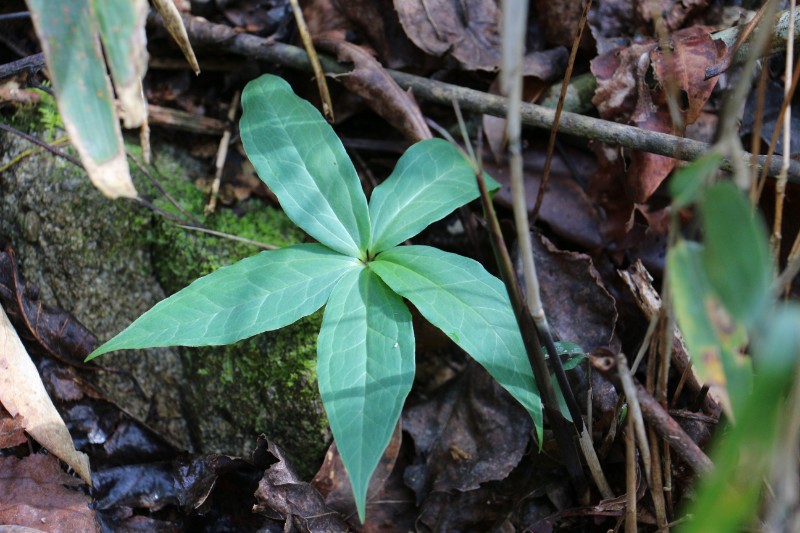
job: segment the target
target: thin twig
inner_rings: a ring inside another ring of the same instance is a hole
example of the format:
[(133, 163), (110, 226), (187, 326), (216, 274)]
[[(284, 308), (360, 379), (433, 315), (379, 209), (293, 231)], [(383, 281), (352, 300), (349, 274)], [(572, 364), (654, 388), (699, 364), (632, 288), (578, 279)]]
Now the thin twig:
[(305, 49), (310, 59), (311, 63), (322, 104), (323, 114), (330, 123), (334, 123), (334, 116), (331, 99), (325, 75), (315, 48), (307, 25), (304, 18), (303, 13), (298, 0), (290, 0), (290, 4), (293, 12), (299, 33)]
[[(573, 486), (581, 501), (588, 502), (589, 490), (583, 472), (581, 463), (573, 441), (573, 431), (568, 425), (557, 406), (555, 393), (535, 325), (522, 296), (522, 291), (507, 249), (505, 245), (499, 223), (480, 168), (476, 168), (476, 177), (481, 195), (481, 202), (485, 212), (489, 230), (490, 240), (500, 272), (500, 276), (505, 285), (519, 326), (523, 341), (544, 408), (561, 452), (564, 463)], [(476, 166), (481, 162), (475, 161)]]
[(705, 80), (718, 76), (722, 73), (729, 69), (733, 62), (733, 59), (738, 53), (743, 44), (749, 39), (753, 31), (762, 19), (765, 12), (764, 6), (756, 12), (754, 17), (746, 24), (742, 27), (733, 45), (725, 56), (722, 61), (710, 67), (706, 68), (705, 73)]
[(238, 236), (214, 230), (204, 227), (194, 226), (183, 224), (177, 224), (178, 227), (188, 230), (196, 231), (218, 237), (243, 243), (268, 250), (278, 250), (280, 247), (270, 244), (252, 240)]
[(794, 45), (793, 38), (794, 34), (795, 0), (790, 1), (790, 32), (785, 61), (784, 98), (787, 103), (783, 124), (783, 152), (781, 171), (776, 181), (775, 190), (775, 211), (773, 221), (773, 229), (770, 241), (775, 258), (775, 263), (779, 265), (782, 236), (782, 227), (783, 211), (789, 164), (791, 153), (791, 115), (792, 111), (791, 102), (791, 86), (788, 76), (789, 72), (793, 71), (793, 57)]
[(27, 72), (29, 73), (41, 70), (45, 65), (45, 61), (43, 53), (38, 53), (6, 64), (0, 65), (0, 80), (7, 78), (22, 72)]
[[(197, 218), (182, 207), (175, 199), (161, 184), (152, 174), (147, 167), (142, 164), (138, 159), (130, 153), (126, 154), (138, 169), (165, 198), (180, 212), (189, 220), (198, 227), (205, 227)], [(183, 224), (187, 222), (176, 217), (175, 218), (176, 221)], [(166, 213), (166, 211), (160, 210), (158, 211), (161, 212)], [(144, 205), (153, 205), (148, 203)]]
[(624, 353), (618, 352), (617, 359), (619, 378), (628, 402), (628, 416), (631, 417), (635, 431), (637, 445), (642, 456), (642, 460), (645, 470), (645, 475), (649, 485), (652, 486), (651, 463), (651, 455), (645, 427), (632, 376), (628, 367), (627, 361)]
[(73, 157), (43, 141), (33, 136), (23, 132), (13, 127), (0, 122), (0, 129), (18, 136), (50, 152), (56, 156), (64, 159), (83, 170), (86, 170), (80, 161)]
[(213, 213), (216, 208), (217, 199), (221, 182), (222, 174), (227, 157), (231, 136), (231, 128), (230, 124), (234, 121), (239, 105), (240, 91), (235, 91), (231, 100), (227, 116), (229, 125), (223, 133), (218, 146), (217, 155), (215, 161), (215, 173), (211, 188), (209, 202), (205, 209), (206, 213)]
[(564, 77), (562, 82), (561, 91), (556, 108), (555, 116), (550, 133), (543, 172), (539, 187), (535, 204), (530, 216), (530, 223), (534, 224), (538, 216), (547, 186), (549, 180), (550, 172), (560, 117), (563, 109), (578, 49), (583, 36), (584, 30), (592, 3), (592, 0), (585, 0), (584, 7), (573, 43)]
[(637, 523), (636, 519), (637, 515), (636, 466), (636, 457), (635, 436), (634, 423), (632, 415), (629, 409), (625, 436), (626, 464), (626, 494), (625, 529), (625, 533), (637, 533)]
[[(777, 118), (771, 139), (767, 155), (762, 157), (766, 157), (765, 165), (770, 167), (774, 166), (772, 159), (777, 146), (777, 139), (783, 128), (784, 118), (792, 96), (796, 90), (797, 86), (800, 81), (800, 63), (798, 63), (793, 70), (792, 81), (789, 92), (789, 99), (785, 95)], [(762, 166), (760, 172), (758, 190), (756, 194), (756, 203), (761, 194), (768, 172), (765, 171), (766, 166)], [(793, 181), (790, 177), (789, 181)], [(788, 148), (784, 148), (786, 151)]]

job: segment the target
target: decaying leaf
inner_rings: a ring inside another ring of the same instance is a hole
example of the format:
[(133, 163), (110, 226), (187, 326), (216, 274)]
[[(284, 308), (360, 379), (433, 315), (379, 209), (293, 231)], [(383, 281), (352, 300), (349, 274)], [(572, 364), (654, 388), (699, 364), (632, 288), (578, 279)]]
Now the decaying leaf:
[(370, 481), (367, 496), (367, 503), (369, 511), (363, 524), (357, 522), (356, 508), (349, 477), (334, 442), (326, 454), (323, 464), (313, 479), (312, 484), (324, 497), (326, 505), (340, 513), (344, 517), (351, 517), (350, 525), (363, 533), (384, 531), (385, 524), (389, 523), (399, 530), (413, 530), (416, 508), (413, 504), (413, 495), (403, 482), (403, 465), (398, 465), (398, 459), (401, 453), (401, 447), (407, 446), (402, 440), (402, 434), (399, 423)]
[(488, 481), (505, 479), (522, 458), (530, 438), (532, 424), (521, 406), (508, 395), (483, 369), (473, 362), (464, 373), (446, 385), (431, 400), (406, 410), (403, 416), (403, 427), (413, 438), (416, 451), (425, 458), (424, 463), (409, 466), (405, 473), (406, 484), (413, 489), (419, 502), (425, 500), (432, 493), (473, 490)]
[(340, 62), (353, 62), (354, 70), (336, 78), (351, 91), (365, 99), (369, 106), (412, 142), (432, 138), (431, 133), (413, 96), (402, 89), (386, 72), (380, 64), (364, 48), (343, 40), (324, 38), (315, 40), (316, 46), (335, 53)]
[(66, 130), (79, 154), (91, 181), (102, 193), (110, 198), (137, 196), (132, 182), (123, 147), (121, 131), (116, 115), (111, 86), (100, 45), (98, 23), (89, 2), (74, 0), (60, 2), (55, 11), (52, 3), (44, 0), (27, 0), (33, 22), (47, 62), (49, 73)]
[[(724, 44), (711, 39), (709, 27), (695, 26), (673, 33), (667, 50), (652, 40), (609, 51), (593, 60), (591, 67), (598, 84), (593, 102), (602, 118), (633, 125), (652, 131), (683, 135), (685, 126), (697, 120), (715, 85), (715, 79), (705, 80), (697, 73), (716, 63), (725, 53)], [(645, 202), (675, 167), (676, 159), (639, 152), (633, 152), (625, 183), (628, 196), (632, 202)], [(669, 87), (676, 87), (678, 102), (683, 114), (681, 124), (674, 125), (666, 106)], [(655, 84), (648, 83), (648, 76), (652, 69)]]
[(468, 70), (496, 70), (500, 63), (500, 13), (497, 3), (493, 0), (395, 0), (395, 8), (407, 36), (421, 49), (434, 56), (451, 55), (456, 59)]
[(43, 304), (38, 298), (38, 289), (25, 282), (19, 269), (12, 249), (9, 244), (4, 251), (0, 253), (0, 303), (16, 328), (17, 334), (32, 346), (44, 353), (71, 366), (87, 368), (82, 360), (99, 344), (95, 335), (68, 313)]
[(80, 482), (75, 478), (64, 473), (56, 458), (51, 455), (35, 454), (20, 459), (13, 457), (0, 457), (0, 524), (21, 526), (35, 531), (82, 532), (91, 533), (100, 531), (95, 519), (95, 511), (90, 508), (88, 496), (76, 489)]
[(0, 367), (3, 371), (0, 375), (0, 401), (12, 416), (21, 415), (25, 418), (25, 429), (29, 434), (52, 453), (72, 467), (86, 482), (92, 484), (88, 457), (75, 449), (71, 437), (63, 420), (53, 405), (43, 385), (38, 372), (4, 311), (0, 308)]
[(540, 235), (532, 235), (531, 240), (539, 279), (541, 286), (542, 299), (550, 324), (558, 333), (561, 340), (576, 343), (588, 354), (600, 348), (619, 344), (614, 334), (617, 317), (615, 300), (604, 286), (589, 256), (581, 253), (558, 250), (548, 239)]
[(333, 533), (350, 531), (348, 526), (326, 505), (322, 496), (313, 486), (301, 480), (278, 447), (270, 443), (267, 451), (278, 461), (266, 470), (255, 494), (257, 502), (253, 511), (271, 517), (278, 517), (286, 521), (285, 531), (293, 531), (296, 526), (302, 531), (325, 531)]
[(164, 21), (166, 27), (174, 40), (181, 50), (196, 75), (200, 73), (200, 68), (190, 42), (182, 19), (179, 11), (173, 0), (153, 0), (153, 3)]

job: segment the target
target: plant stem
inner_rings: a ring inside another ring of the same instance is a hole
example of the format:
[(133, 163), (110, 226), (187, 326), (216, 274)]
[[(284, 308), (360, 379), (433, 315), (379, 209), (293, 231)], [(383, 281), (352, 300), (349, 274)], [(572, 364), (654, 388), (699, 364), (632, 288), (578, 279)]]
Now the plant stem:
[(481, 200), (489, 226), (490, 240), (500, 272), (500, 276), (506, 287), (520, 330), (525, 348), (532, 368), (535, 381), (540, 393), (545, 412), (552, 427), (573, 486), (581, 502), (588, 502), (589, 491), (578, 454), (574, 443), (572, 430), (558, 408), (556, 397), (535, 325), (522, 296), (522, 291), (517, 278), (507, 249), (503, 240), (499, 224), (481, 172), (477, 171), (476, 176), (481, 194)]

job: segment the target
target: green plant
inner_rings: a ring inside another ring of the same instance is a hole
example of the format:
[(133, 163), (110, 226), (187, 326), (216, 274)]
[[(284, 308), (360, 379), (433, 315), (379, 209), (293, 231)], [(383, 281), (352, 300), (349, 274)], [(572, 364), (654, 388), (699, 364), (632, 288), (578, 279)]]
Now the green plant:
[[(694, 518), (680, 529), (685, 532), (737, 531), (747, 527), (753, 520), (758, 508), (763, 478), (768, 475), (780, 443), (781, 426), (790, 426), (786, 398), (797, 377), (797, 363), (800, 350), (800, 308), (794, 303), (776, 303), (772, 279), (773, 265), (769, 251), (766, 227), (743, 193), (731, 182), (710, 183), (717, 170), (722, 158), (712, 152), (679, 171), (672, 179), (673, 208), (677, 211), (694, 204), (701, 219), (702, 243), (679, 237), (667, 256), (668, 279), (676, 317), (700, 380), (710, 385), (734, 425), (718, 437), (714, 452), (715, 469), (699, 483), (698, 493), (690, 508)], [(743, 355), (747, 349), (753, 356)]]
[[(359, 517), (364, 520), (368, 482), (395, 428), (414, 377), (414, 339), (410, 314), (403, 297), (488, 370), (529, 412), (542, 442), (542, 406), (505, 286), (476, 261), (427, 246), (397, 246), (479, 195), (473, 168), (457, 148), (438, 138), (415, 143), (400, 159), (391, 176), (374, 190), (368, 205), (357, 175), (339, 139), (314, 107), (297, 97), (284, 80), (267, 74), (249, 83), (242, 96), (241, 140), (260, 176), (278, 197), (288, 217), (319, 242), (263, 252), (205, 276), (152, 308), (125, 330), (93, 352), (89, 359), (113, 350), (174, 345), (224, 345), (269, 330), (279, 329), (326, 305), (317, 345), (319, 387), (335, 440), (351, 480)], [(492, 189), (499, 186), (487, 176)]]

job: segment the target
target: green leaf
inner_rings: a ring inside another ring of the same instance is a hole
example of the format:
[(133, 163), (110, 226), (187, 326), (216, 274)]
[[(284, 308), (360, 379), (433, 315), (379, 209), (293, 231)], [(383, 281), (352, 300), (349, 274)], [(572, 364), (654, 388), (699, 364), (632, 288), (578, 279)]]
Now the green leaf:
[(157, 304), (122, 332), (90, 354), (87, 360), (114, 350), (178, 345), (193, 346), (228, 344), (268, 330), (280, 328), (314, 312), (324, 304), (337, 280), (346, 272), (361, 265), (356, 259), (341, 255), (319, 244), (302, 244), (273, 251), (266, 251), (218, 270), (195, 281), (187, 287)]
[(764, 332), (756, 338), (754, 356), (758, 369), (751, 394), (737, 416), (737, 424), (726, 431), (718, 431), (713, 457), (715, 469), (701, 481), (697, 495), (689, 512), (694, 517), (679, 529), (683, 533), (704, 533), (710, 531), (741, 531), (752, 525), (754, 516), (763, 497), (761, 480), (770, 473), (771, 463), (776, 457), (774, 451), (790, 412), (786, 407), (786, 398), (796, 374), (797, 357), (800, 350), (800, 307), (793, 305), (779, 308), (767, 324)]
[(116, 115), (112, 89), (100, 44), (98, 23), (90, 2), (83, 0), (64, 0), (55, 4), (48, 0), (26, 0), (47, 62), (49, 74), (63, 120), (71, 141), (77, 150), (92, 182), (105, 195), (112, 198), (120, 196), (135, 197), (136, 191), (131, 180), (123, 145), (121, 131)]
[(429, 322), (440, 329), (477, 361), (526, 408), (533, 420), (540, 439), (542, 434), (542, 404), (508, 295), (502, 282), (490, 274), (476, 261), (426, 246), (404, 246), (382, 252), (370, 266), (393, 290), (411, 302)]
[(673, 199), (672, 205), (676, 209), (681, 209), (697, 201), (710, 176), (717, 170), (722, 159), (721, 153), (710, 152), (702, 156), (691, 163), (677, 170), (672, 177), (669, 183), (669, 189)]
[(411, 388), (415, 369), (413, 332), (410, 313), (400, 297), (395, 294), (369, 269), (358, 269), (343, 276), (332, 292), (324, 313), (318, 344), (318, 378), (320, 391), (337, 447), (350, 478), (360, 519), (364, 521), (367, 490), (370, 479), (397, 425), (403, 404)]
[(772, 269), (766, 229), (762, 221), (739, 190), (731, 183), (717, 183), (706, 191), (701, 204), (705, 246), (702, 257), (709, 281), (719, 298), (733, 317), (744, 322), (749, 328), (762, 315), (771, 297), (770, 289)]
[(287, 82), (275, 76), (264, 75), (247, 84), (242, 96), (243, 113), (240, 124), (241, 137), (246, 153), (262, 179), (276, 195), (288, 217), (315, 239), (332, 249), (354, 257), (364, 257), (370, 238), (370, 224), (367, 203), (357, 174), (340, 140), (318, 111), (311, 104), (295, 95)]
[[(479, 194), (474, 170), (468, 161), (455, 146), (442, 139), (428, 139), (416, 143), (403, 154), (389, 178), (373, 190), (369, 206), (372, 225), (372, 243), (369, 250), (373, 255), (397, 245), (416, 235), (430, 224), (443, 218), (457, 208), (477, 198)], [(490, 191), (499, 188), (498, 184), (486, 174), (487, 187)]]
[(738, 353), (747, 340), (746, 330), (743, 324), (735, 320), (728, 314), (711, 288), (702, 264), (703, 249), (700, 245), (681, 240), (667, 254), (667, 272), (672, 293), (677, 322), (684, 337), (698, 375), (701, 381), (721, 387), (721, 392), (727, 391), (736, 406), (746, 399), (750, 391), (751, 373), (750, 360)]

